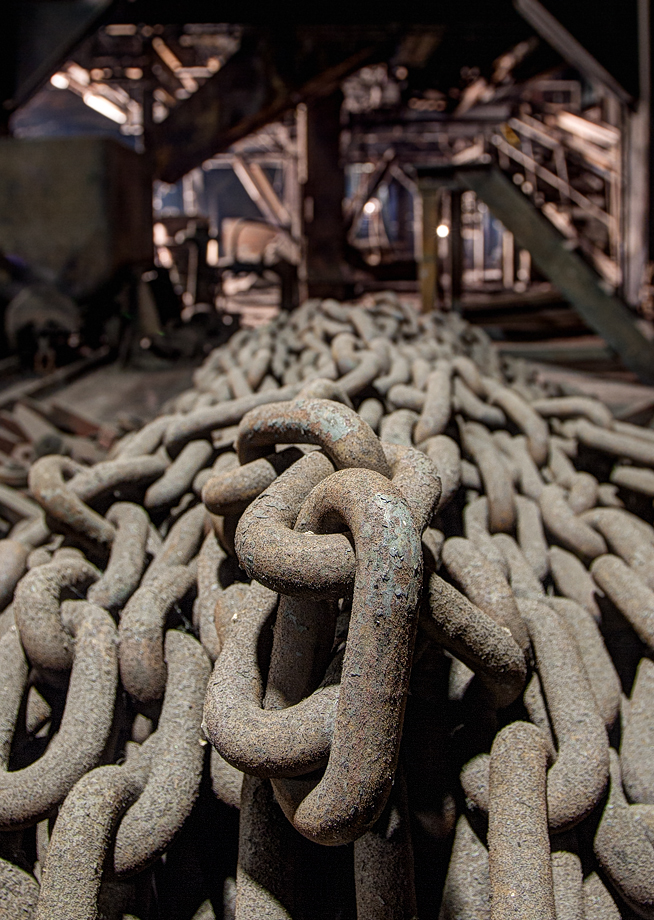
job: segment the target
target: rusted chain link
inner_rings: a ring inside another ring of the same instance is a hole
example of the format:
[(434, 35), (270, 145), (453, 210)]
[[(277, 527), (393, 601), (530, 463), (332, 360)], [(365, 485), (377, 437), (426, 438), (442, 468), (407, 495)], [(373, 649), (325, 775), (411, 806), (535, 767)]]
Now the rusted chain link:
[(0, 548), (0, 909), (37, 920), (214, 918), (223, 917), (314, 920), (319, 890), (321, 920), (412, 920), (419, 915), (447, 920), (654, 917), (654, 729), (652, 718), (654, 623), (654, 434), (616, 419), (600, 401), (541, 384), (522, 364), (501, 364), (486, 337), (453, 314), (419, 316), (391, 294), (369, 308), (312, 300), (260, 330), (239, 332), (195, 372), (194, 387), (169, 403), (164, 414), (118, 443), (109, 459), (90, 467), (54, 454), (34, 463), (28, 485), (43, 513), (18, 524)]
[(71, 554), (37, 567), (28, 572), (17, 587), (14, 604), (14, 618), (20, 633), (21, 642), (30, 661), (38, 667), (54, 671), (66, 671), (72, 666), (74, 655), (73, 639), (63, 626), (61, 618), (61, 602), (67, 596), (83, 597), (90, 585), (99, 578), (100, 572), (79, 554)]
[(489, 820), (488, 835), (491, 920), (501, 920), (518, 912), (523, 915), (544, 920), (555, 920), (556, 916), (548, 834), (548, 815), (546, 797), (547, 746), (540, 731), (535, 726), (515, 721), (500, 731), (494, 741), (490, 758)]
[[(31, 825), (49, 814), (65, 797), (74, 783), (99, 761), (111, 731), (117, 682), (117, 653), (115, 628), (109, 614), (86, 602), (64, 601), (61, 620), (74, 643), (72, 668), (66, 695), (65, 706), (58, 729), (42, 756), (20, 770), (9, 770), (10, 760), (5, 758), (0, 775), (0, 827), (6, 830)], [(9, 753), (9, 736), (15, 733), (20, 712), (20, 702), (27, 683), (27, 661), (8, 689), (13, 698), (3, 711), (2, 733), (5, 751)], [(17, 632), (11, 629), (3, 638), (4, 649), (19, 662), (23, 653)]]

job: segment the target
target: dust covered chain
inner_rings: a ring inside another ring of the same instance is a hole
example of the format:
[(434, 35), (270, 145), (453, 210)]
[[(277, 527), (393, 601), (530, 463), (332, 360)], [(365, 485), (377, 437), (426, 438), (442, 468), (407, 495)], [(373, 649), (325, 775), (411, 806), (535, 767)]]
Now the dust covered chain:
[(486, 337), (454, 315), (419, 316), (391, 294), (366, 307), (314, 301), (258, 330), (238, 332), (194, 373), (194, 387), (171, 402), (163, 414), (118, 442), (107, 459), (90, 466), (54, 453), (32, 464), (28, 491), (14, 505), (27, 515), (0, 544), (0, 910), (0, 916), (47, 918), (260, 918), (394, 920), (434, 916), (449, 919), (654, 917), (654, 529), (654, 433), (619, 420), (597, 399), (562, 393), (538, 381), (520, 361), (501, 366)]

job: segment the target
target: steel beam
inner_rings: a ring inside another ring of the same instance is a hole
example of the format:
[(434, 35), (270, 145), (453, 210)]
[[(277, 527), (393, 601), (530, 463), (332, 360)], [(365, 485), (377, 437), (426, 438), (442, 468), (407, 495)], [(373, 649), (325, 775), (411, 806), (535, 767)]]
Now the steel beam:
[(346, 239), (342, 204), (345, 193), (344, 171), (340, 161), (340, 114), (343, 95), (341, 89), (307, 106), (306, 132), (307, 176), (303, 188), (303, 233), (305, 237), (305, 264), (307, 291), (309, 297), (335, 297), (343, 300), (348, 293), (345, 263), (345, 245)]
[(238, 140), (261, 128), (301, 102), (324, 97), (336, 90), (343, 79), (370, 61), (383, 58), (388, 49), (385, 44), (369, 44), (353, 49), (351, 44), (343, 45), (328, 64), (314, 49), (303, 51), (293, 36), (289, 37), (284, 52), (284, 63), (280, 64), (281, 47), (264, 33), (256, 32), (245, 37), (238, 52), (190, 98), (172, 110), (164, 122), (154, 126), (146, 139), (146, 146), (152, 151), (155, 177), (169, 183), (176, 182), (186, 173), (214, 155), (225, 150)]
[(0, 66), (0, 78), (1, 110), (6, 117), (29, 99), (63, 63), (84, 38), (93, 32), (108, 16), (114, 0), (70, 0), (66, 3), (56, 2), (36, 2), (32, 0), (9, 0), (8, 9), (2, 8), (3, 26), (3, 58), (7, 58)]
[(598, 81), (608, 88), (623, 104), (630, 104), (633, 100), (631, 95), (618, 81), (546, 8), (539, 0), (514, 0), (515, 8), (540, 36), (546, 40), (567, 62), (589, 77)]
[(604, 290), (597, 275), (578, 255), (566, 248), (565, 241), (554, 227), (545, 219), (522, 193), (497, 168), (487, 169), (470, 169), (457, 171), (456, 178), (475, 193), (514, 236), (518, 245), (529, 251), (537, 267), (550, 280), (593, 330), (597, 332), (620, 357), (625, 366), (636, 374), (644, 382), (654, 384), (654, 345), (645, 338), (636, 326), (633, 316), (621, 301)]
[(438, 273), (438, 239), (436, 233), (436, 228), (438, 223), (439, 199), (439, 189), (419, 184), (422, 200), (422, 256), (419, 267), (419, 277), (422, 312), (429, 312), (436, 309), (437, 303)]
[(450, 192), (451, 208), (451, 221), (449, 238), (450, 248), (451, 274), (451, 309), (457, 312), (461, 312), (462, 283), (464, 266), (463, 259), (462, 214), (462, 189), (455, 189)]

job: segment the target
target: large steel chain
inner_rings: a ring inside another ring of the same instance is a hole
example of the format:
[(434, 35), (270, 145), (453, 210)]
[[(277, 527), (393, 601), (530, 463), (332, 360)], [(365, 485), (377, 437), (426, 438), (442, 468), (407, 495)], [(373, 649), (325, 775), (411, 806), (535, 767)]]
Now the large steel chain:
[(212, 920), (410, 920), (419, 916), (453, 920), (654, 918), (654, 431), (616, 420), (601, 401), (544, 385), (520, 361), (501, 365), (487, 337), (455, 315), (419, 315), (392, 294), (367, 307), (315, 300), (259, 329), (239, 331), (195, 372), (193, 388), (171, 401), (163, 414), (118, 442), (108, 459), (89, 467), (57, 454), (43, 457), (30, 468), (29, 491), (43, 512), (17, 524), (0, 550), (0, 917), (42, 920)]

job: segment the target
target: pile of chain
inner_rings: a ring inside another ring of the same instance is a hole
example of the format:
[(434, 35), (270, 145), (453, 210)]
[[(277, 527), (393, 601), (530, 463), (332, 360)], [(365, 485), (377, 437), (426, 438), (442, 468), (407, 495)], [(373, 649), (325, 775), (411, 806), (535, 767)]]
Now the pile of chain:
[(0, 551), (0, 917), (46, 919), (237, 920), (409, 920), (419, 915), (444, 920), (585, 920), (654, 915), (654, 431), (617, 421), (599, 400), (546, 392), (518, 365), (509, 384), (486, 337), (454, 315), (418, 316), (390, 294), (370, 308), (313, 301), (266, 327), (238, 333), (196, 372), (194, 388), (175, 399), (168, 412), (118, 442), (108, 460), (87, 466), (55, 453), (36, 460), (29, 472), (29, 491), (44, 513), (16, 526)]

